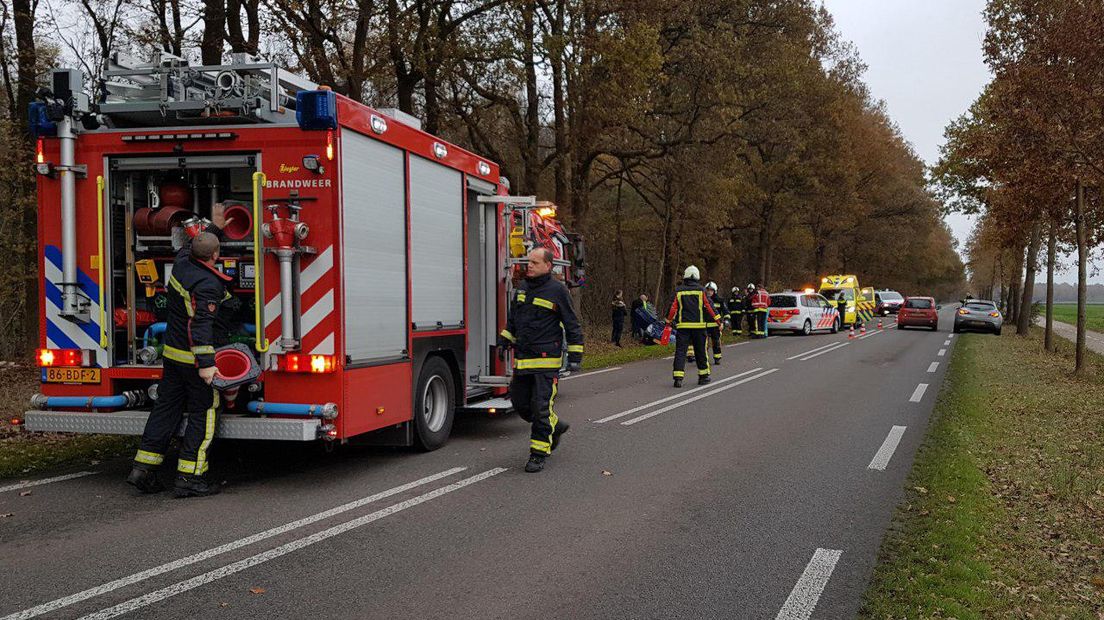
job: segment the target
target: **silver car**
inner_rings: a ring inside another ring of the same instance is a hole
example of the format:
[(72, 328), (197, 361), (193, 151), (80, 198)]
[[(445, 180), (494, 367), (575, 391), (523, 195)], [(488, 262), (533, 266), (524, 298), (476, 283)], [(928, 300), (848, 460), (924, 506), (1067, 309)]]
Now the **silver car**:
[(962, 305), (956, 312), (953, 327), (955, 333), (968, 330), (976, 330), (989, 332), (1000, 336), (1003, 324), (1003, 316), (994, 302), (986, 300), (971, 299), (962, 301)]

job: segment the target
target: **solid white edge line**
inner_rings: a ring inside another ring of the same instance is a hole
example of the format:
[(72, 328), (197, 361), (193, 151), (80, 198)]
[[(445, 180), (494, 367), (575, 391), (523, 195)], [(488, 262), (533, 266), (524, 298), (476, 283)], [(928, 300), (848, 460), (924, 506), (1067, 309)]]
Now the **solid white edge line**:
[(0, 487), (0, 493), (16, 490), (78, 478), (96, 473), (88, 470), (74, 473), (37, 480), (26, 481), (6, 486)]
[(876, 330), (859, 337), (858, 339), (863, 339), (871, 337), (879, 334), (884, 333), (884, 330)]
[(763, 369), (760, 367), (729, 377), (719, 380), (709, 385), (697, 387), (683, 392), (638, 406), (628, 410), (599, 419), (594, 421), (594, 423), (600, 424), (633, 414), (656, 405), (683, 397), (689, 394), (714, 387), (718, 385), (761, 370)]
[(360, 527), (489, 478), (508, 470), (498, 467), (368, 514), (301, 538), (155, 591), (85, 616), (80, 620), (106, 620), (147, 606), (242, 571)]
[(188, 566), (249, 545), (314, 523), (319, 521), (438, 480), (466, 470), (466, 467), (457, 467), (350, 502), (325, 511), (273, 528), (170, 562), (61, 598), (18, 612), (5, 616), (1, 620), (25, 620), (69, 606), (183, 567)]
[(576, 375), (571, 375), (562, 379), (564, 381), (580, 378), (616, 371), (622, 369), (622, 367), (614, 367), (610, 368), (586, 372)]
[(870, 463), (868, 469), (884, 471), (896, 450), (903, 435), (907, 427), (895, 425), (891, 429)]
[(839, 344), (838, 342), (834, 342), (829, 344), (818, 347), (786, 358), (787, 360), (791, 360), (802, 357), (809, 354), (828, 348), (833, 347)]
[(938, 369), (939, 363), (940, 362), (932, 362), (929, 366), (927, 370), (928, 373), (934, 373)]
[(916, 388), (910, 398), (910, 402), (920, 402), (922, 399), (929, 384), (924, 383), (920, 383)]
[(709, 397), (729, 389), (760, 378), (773, 373), (779, 370), (777, 367), (726, 385), (683, 401), (678, 402), (635, 418), (621, 422), (622, 425), (629, 426), (681, 407), (701, 399)]
[(835, 550), (818, 548), (815, 552), (777, 615), (775, 620), (806, 620), (811, 617), (820, 597), (830, 578), (838, 561), (842, 554), (842, 550)]
[(832, 347), (807, 356), (802, 358), (798, 361), (807, 361), (817, 357), (821, 355), (836, 351), (850, 345), (850, 342), (841, 342), (843, 343), (838, 343)]
[(946, 349), (941, 348), (938, 352), (937, 355), (941, 357), (946, 355)]

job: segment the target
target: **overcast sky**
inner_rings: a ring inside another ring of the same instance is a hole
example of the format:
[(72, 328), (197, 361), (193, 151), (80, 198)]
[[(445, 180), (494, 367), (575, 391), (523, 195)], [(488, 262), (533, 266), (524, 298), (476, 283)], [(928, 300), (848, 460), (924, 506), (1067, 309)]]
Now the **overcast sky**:
[[(868, 68), (864, 78), (874, 97), (885, 101), (889, 113), (920, 157), (929, 164), (937, 162), (946, 124), (967, 110), (991, 77), (981, 51), (986, 25), (982, 15), (986, 0), (821, 0), (832, 14), (841, 35), (854, 44)], [(956, 214), (946, 218), (959, 243), (964, 243), (973, 226), (971, 218)], [(1076, 281), (1076, 270), (1067, 269), (1057, 275), (1057, 281)], [(1090, 268), (1090, 283), (1104, 283), (1104, 275)]]

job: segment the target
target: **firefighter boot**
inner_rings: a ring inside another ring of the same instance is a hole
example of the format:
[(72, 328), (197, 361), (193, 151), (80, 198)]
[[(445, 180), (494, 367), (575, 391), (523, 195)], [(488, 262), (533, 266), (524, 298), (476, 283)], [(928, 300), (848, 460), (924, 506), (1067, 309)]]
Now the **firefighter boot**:
[(155, 470), (143, 466), (135, 465), (128, 476), (126, 482), (137, 488), (141, 493), (148, 494), (159, 493), (164, 489), (163, 485), (157, 475)]
[(555, 450), (559, 444), (561, 436), (567, 432), (570, 428), (570, 424), (561, 420), (557, 425), (552, 437), (551, 444), (551, 449)]
[(545, 455), (535, 454), (530, 454), (529, 460), (525, 466), (525, 472), (530, 473), (538, 473), (542, 471), (544, 467), (546, 457)]
[(177, 498), (196, 497), (200, 497), (214, 495), (219, 493), (221, 489), (219, 485), (208, 482), (204, 476), (185, 474), (179, 474), (176, 479), (174, 489), (174, 493)]
[(674, 387), (677, 388), (681, 388), (682, 386), (682, 378), (675, 378), (674, 381)]
[(699, 376), (698, 383), (698, 385), (705, 385), (710, 383), (712, 378), (708, 375), (701, 375), (703, 376)]

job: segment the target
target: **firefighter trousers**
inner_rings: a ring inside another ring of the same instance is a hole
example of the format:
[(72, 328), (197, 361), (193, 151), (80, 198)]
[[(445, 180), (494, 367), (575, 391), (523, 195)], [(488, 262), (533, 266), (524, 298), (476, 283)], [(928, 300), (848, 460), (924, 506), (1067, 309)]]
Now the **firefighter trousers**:
[(705, 328), (681, 328), (677, 330), (673, 372), (674, 379), (680, 379), (684, 377), (688, 350), (692, 344), (695, 351), (703, 353), (695, 356), (699, 377), (710, 375), (710, 368), (708, 358), (705, 353), (707, 349), (706, 345), (707, 333)]
[(559, 421), (554, 409), (554, 403), (558, 388), (558, 371), (523, 374), (515, 373), (509, 387), (509, 395), (513, 407), (522, 419), (531, 424), (530, 452), (534, 454), (547, 455), (551, 453), (553, 435)]
[(187, 413), (187, 421), (180, 445), (177, 471), (186, 474), (203, 475), (208, 469), (208, 453), (216, 430), (219, 399), (218, 392), (202, 380), (196, 367), (165, 360), (162, 378), (158, 385), (157, 399), (147, 420), (135, 459), (135, 463), (150, 466), (157, 466), (162, 463), (170, 442), (180, 425), (182, 417)]
[(768, 310), (764, 308), (759, 310), (758, 308), (752, 311), (752, 324), (753, 326), (752, 337), (757, 338), (765, 338), (767, 335), (767, 326)]
[(730, 322), (730, 328), (733, 336), (739, 335), (743, 329), (744, 311), (734, 311), (729, 314)]
[(714, 326), (707, 328), (707, 336), (712, 345), (713, 359), (714, 363), (719, 363), (722, 358), (722, 353), (721, 334), (722, 328)]

